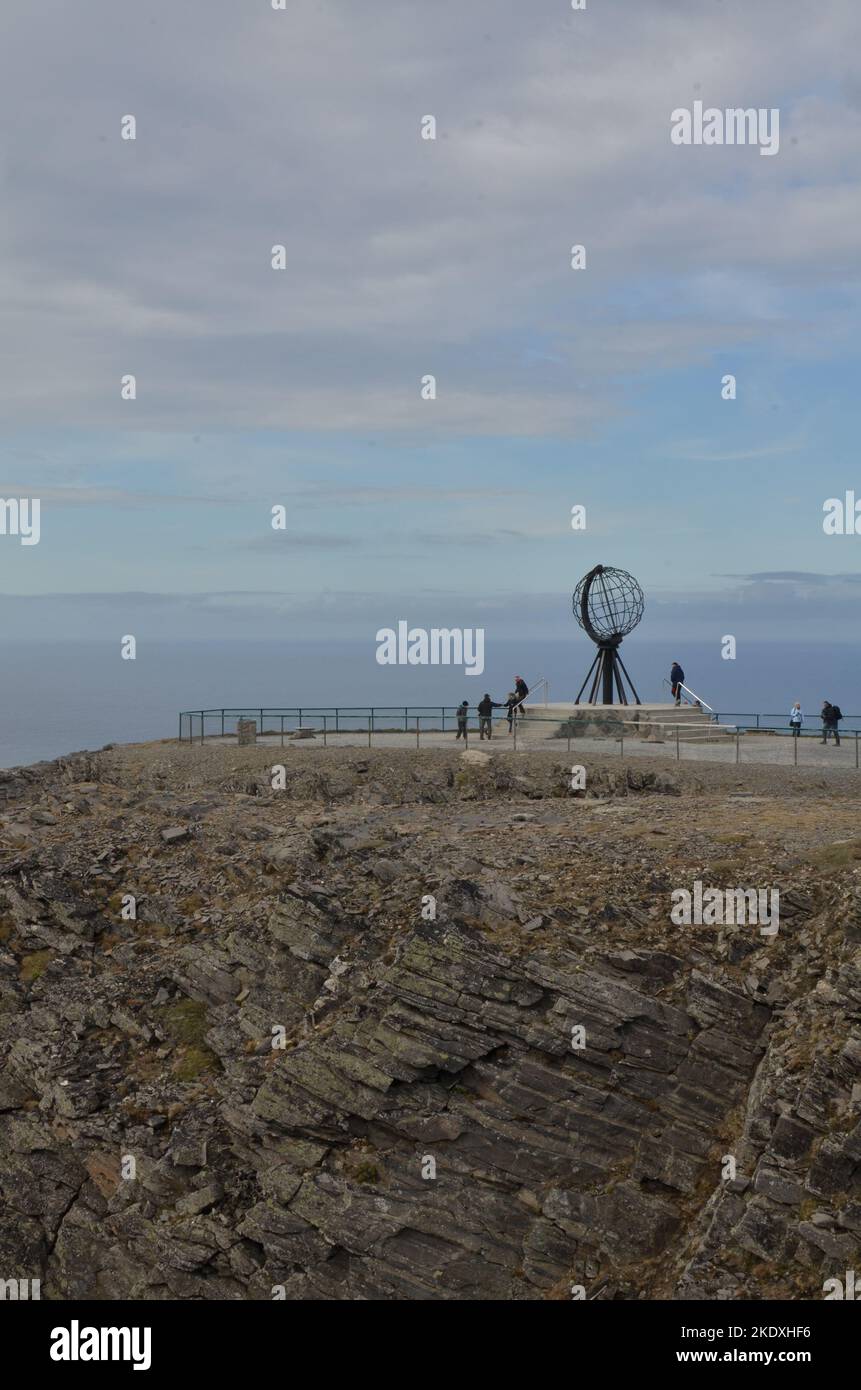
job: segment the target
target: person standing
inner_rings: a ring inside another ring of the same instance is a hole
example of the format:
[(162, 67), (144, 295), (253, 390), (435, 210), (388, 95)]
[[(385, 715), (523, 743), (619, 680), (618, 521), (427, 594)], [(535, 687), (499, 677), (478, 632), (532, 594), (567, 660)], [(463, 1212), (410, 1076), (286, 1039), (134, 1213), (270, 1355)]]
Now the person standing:
[(515, 676), (515, 693), (517, 697), (518, 706), (518, 710), (521, 717), (525, 717), (526, 713), (523, 703), (529, 693), (528, 687), (521, 676)]
[(504, 706), (507, 708), (508, 732), (511, 736), (513, 729), (513, 722), (516, 717), (516, 713), (518, 704), (518, 695), (514, 692), (509, 692)]
[(468, 741), (467, 723), (469, 706), (466, 700), (461, 703), (456, 712), (457, 726), (456, 742), (463, 736), (464, 741)]
[(684, 670), (678, 662), (674, 660), (670, 671), (671, 692), (677, 706), (681, 705), (681, 696), (682, 692), (681, 688), (684, 682), (685, 676)]
[(480, 741), (484, 740), (486, 734), (489, 741), (492, 737), (492, 710), (502, 706), (492, 700), (489, 694), (485, 693), (478, 706)]
[(803, 719), (800, 703), (796, 701), (792, 707), (789, 718), (789, 722), (793, 737), (799, 737)]
[(839, 706), (833, 705), (827, 701), (823, 701), (821, 717), (823, 726), (822, 744), (827, 744), (829, 733), (834, 737), (835, 746), (840, 746), (839, 727), (839, 720), (843, 717)]

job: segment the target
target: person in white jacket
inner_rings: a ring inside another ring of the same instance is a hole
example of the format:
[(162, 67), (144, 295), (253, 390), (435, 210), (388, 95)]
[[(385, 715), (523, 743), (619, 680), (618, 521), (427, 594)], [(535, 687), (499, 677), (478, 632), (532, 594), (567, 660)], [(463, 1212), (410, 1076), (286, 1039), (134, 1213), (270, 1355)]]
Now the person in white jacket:
[(789, 721), (791, 730), (794, 737), (799, 737), (803, 718), (801, 707), (799, 702), (795, 702), (790, 712)]

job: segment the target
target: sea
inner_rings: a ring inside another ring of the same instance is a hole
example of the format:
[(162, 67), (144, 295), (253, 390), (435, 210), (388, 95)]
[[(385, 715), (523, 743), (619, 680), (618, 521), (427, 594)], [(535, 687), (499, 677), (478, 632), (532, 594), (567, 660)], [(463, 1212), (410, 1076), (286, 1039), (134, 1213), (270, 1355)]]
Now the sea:
[[(485, 671), (479, 675), (465, 675), (462, 668), (439, 666), (379, 666), (373, 643), (239, 640), (141, 642), (134, 660), (123, 660), (117, 642), (8, 642), (3, 649), (3, 717), (0, 723), (0, 766), (8, 768), (108, 744), (177, 737), (179, 711), (205, 708), (354, 707), (390, 708), (456, 706), (465, 698), (473, 707), (485, 692), (502, 702), (519, 674), (532, 686), (546, 676), (550, 701), (573, 701), (591, 663), (593, 650), (586, 639), (567, 642), (549, 639), (495, 642), (485, 652)], [(682, 651), (635, 638), (626, 639), (621, 652), (642, 701), (669, 700), (665, 680), (673, 658), (682, 661), (688, 685), (708, 704), (731, 721), (769, 715), (772, 723), (785, 724), (793, 701), (800, 699), (807, 727), (815, 727), (823, 698), (840, 705), (847, 720), (843, 728), (861, 727), (861, 654), (855, 645), (776, 643), (747, 644), (734, 660), (722, 659), (718, 643), (685, 644)]]

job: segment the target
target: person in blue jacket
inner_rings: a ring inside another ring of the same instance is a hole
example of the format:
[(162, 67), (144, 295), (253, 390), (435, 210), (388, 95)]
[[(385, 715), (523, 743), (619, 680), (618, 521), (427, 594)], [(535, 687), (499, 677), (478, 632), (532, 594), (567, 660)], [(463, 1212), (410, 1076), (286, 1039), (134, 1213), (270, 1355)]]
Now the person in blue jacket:
[(670, 677), (673, 697), (677, 706), (681, 704), (681, 687), (684, 681), (685, 675), (684, 671), (678, 661), (674, 661), (671, 668)]

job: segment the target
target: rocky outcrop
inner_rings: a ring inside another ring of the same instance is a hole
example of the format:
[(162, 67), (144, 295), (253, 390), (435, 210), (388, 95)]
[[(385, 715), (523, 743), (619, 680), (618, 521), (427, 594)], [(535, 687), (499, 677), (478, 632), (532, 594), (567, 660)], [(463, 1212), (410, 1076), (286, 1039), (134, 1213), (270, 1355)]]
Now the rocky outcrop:
[[(272, 792), (263, 750), (172, 750), (118, 750), (15, 774), (16, 799), (0, 830), (0, 1276), (41, 1279), (43, 1297), (161, 1299), (485, 1299), (608, 1298), (821, 1297), (823, 1281), (853, 1267), (861, 1252), (861, 896), (850, 849), (857, 799), (809, 786), (804, 811), (764, 794), (752, 805), (729, 796), (721, 780), (695, 794), (673, 774), (591, 766), (586, 797), (573, 794), (558, 755), (528, 769), (514, 756), (474, 765), (449, 755), (328, 756), (292, 750), (288, 791)], [(676, 928), (668, 915), (672, 887), (726, 880), (781, 888), (784, 908), (778, 937), (767, 941), (754, 927)]]

